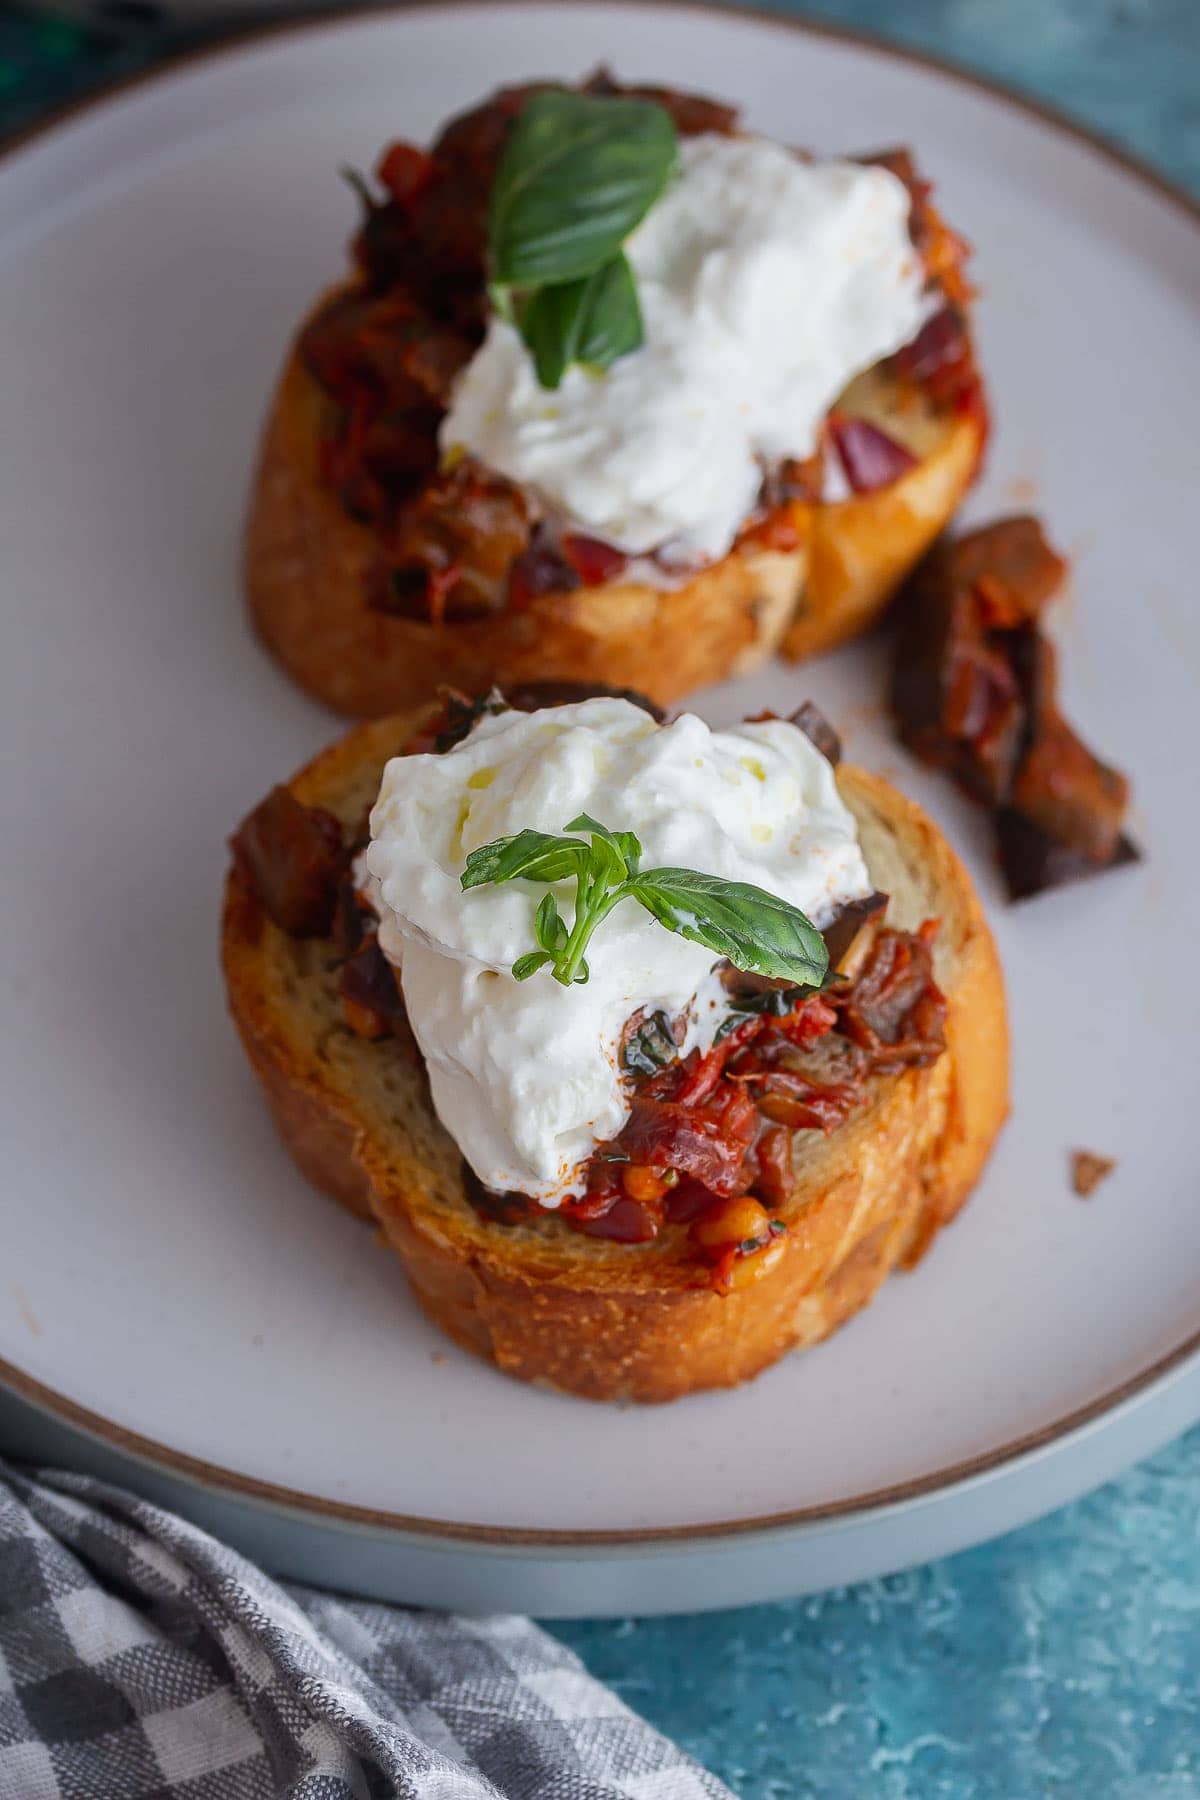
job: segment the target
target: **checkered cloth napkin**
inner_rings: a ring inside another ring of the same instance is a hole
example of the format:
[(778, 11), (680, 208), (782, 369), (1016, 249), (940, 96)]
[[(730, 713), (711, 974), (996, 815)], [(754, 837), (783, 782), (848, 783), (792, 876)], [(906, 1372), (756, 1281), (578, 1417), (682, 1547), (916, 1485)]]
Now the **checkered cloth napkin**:
[(734, 1800), (726, 1789), (592, 1679), (572, 1653), (526, 1619), (449, 1617), (345, 1600), (297, 1586), (284, 1587), (197, 1528), (118, 1489), (82, 1476), (41, 1471), (35, 1480), (0, 1463), (0, 1800), (493, 1800)]

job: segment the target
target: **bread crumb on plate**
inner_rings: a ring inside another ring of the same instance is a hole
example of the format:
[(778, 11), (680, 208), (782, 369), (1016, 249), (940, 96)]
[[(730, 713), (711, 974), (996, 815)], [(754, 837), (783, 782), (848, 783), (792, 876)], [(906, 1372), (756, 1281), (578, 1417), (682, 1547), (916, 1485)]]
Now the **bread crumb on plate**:
[(1077, 1149), (1070, 1152), (1071, 1182), (1074, 1193), (1081, 1197), (1090, 1197), (1094, 1190), (1112, 1171), (1116, 1165), (1115, 1160), (1084, 1149)]

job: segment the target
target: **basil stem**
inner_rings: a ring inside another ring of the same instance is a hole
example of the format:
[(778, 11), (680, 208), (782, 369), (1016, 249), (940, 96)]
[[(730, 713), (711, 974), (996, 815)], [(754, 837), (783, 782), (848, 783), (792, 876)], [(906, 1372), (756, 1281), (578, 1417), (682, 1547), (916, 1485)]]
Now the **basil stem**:
[(739, 969), (793, 982), (796, 987), (820, 987), (828, 968), (828, 953), (821, 934), (798, 908), (761, 888), (678, 867), (640, 870), (641, 844), (632, 832), (614, 832), (583, 813), (564, 828), (566, 832), (587, 832), (589, 842), (577, 836), (553, 837), (530, 829), (484, 846), (470, 853), (461, 880), (462, 889), (526, 878), (551, 884), (575, 880), (575, 910), (569, 930), (560, 914), (556, 897), (546, 893), (537, 907), (533, 926), (537, 947), (512, 964), (513, 977), (523, 981), (546, 966), (563, 986), (589, 980), (585, 952), (594, 932), (623, 899), (637, 902), (667, 929), (708, 947)]

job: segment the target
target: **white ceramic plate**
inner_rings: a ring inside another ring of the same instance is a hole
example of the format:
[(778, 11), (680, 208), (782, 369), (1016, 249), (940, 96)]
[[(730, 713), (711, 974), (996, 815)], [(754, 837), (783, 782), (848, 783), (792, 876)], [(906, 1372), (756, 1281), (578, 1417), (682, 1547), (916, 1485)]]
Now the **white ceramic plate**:
[[(0, 549), (6, 590), (2, 709), (3, 854), (0, 1349), (10, 1387), (147, 1462), (140, 1477), (288, 1569), (404, 1597), (560, 1611), (711, 1605), (840, 1580), (966, 1542), (1064, 1498), (1200, 1414), (1200, 1225), (1194, 1148), (1200, 973), (1196, 794), (1200, 661), (1195, 585), (1198, 233), (1184, 206), (1065, 129), (931, 66), (783, 24), (700, 10), (508, 5), (378, 15), (286, 32), (161, 76), (33, 141), (0, 170)], [(1069, 713), (1135, 781), (1144, 866), (1006, 910), (980, 817), (896, 750), (882, 718), (880, 657), (872, 646), (705, 694), (699, 707), (717, 722), (813, 694), (846, 729), (852, 756), (893, 773), (939, 817), (968, 855), (994, 919), (1009, 977), (1016, 1048), (1014, 1117), (974, 1203), (913, 1276), (897, 1279), (843, 1335), (739, 1391), (645, 1411), (598, 1407), (517, 1386), (449, 1346), (419, 1316), (371, 1235), (302, 1185), (275, 1140), (225, 1016), (215, 951), (225, 835), (248, 806), (337, 729), (295, 693), (250, 637), (239, 606), (238, 534), (257, 427), (284, 344), (306, 303), (337, 270), (352, 211), (337, 166), (369, 163), (390, 134), (418, 135), (498, 82), (537, 72), (577, 75), (605, 59), (622, 72), (736, 97), (756, 128), (827, 150), (915, 141), (949, 214), (977, 243), (981, 337), (999, 431), (973, 516), (1036, 503), (1077, 563), (1077, 595), (1060, 616)], [(1077, 1144), (1118, 1158), (1117, 1172), (1088, 1204), (1069, 1192), (1066, 1155)], [(28, 1444), (46, 1424), (13, 1415), (9, 1436)]]

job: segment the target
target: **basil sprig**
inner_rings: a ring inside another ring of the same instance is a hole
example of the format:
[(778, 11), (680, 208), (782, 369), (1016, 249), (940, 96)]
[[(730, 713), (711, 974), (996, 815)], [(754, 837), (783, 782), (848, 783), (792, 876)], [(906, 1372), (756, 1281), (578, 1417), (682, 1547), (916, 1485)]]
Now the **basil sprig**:
[(590, 976), (584, 953), (596, 929), (621, 900), (634, 899), (667, 929), (708, 947), (740, 969), (810, 987), (822, 984), (829, 957), (821, 934), (799, 909), (760, 888), (685, 869), (669, 867), (641, 870), (642, 845), (632, 832), (613, 832), (587, 814), (581, 814), (563, 829), (583, 836), (554, 836), (530, 830), (496, 840), (470, 853), (460, 882), (463, 890), (519, 878), (551, 884), (575, 880), (574, 919), (569, 927), (560, 915), (555, 895), (547, 892), (536, 909), (533, 926), (536, 946), (512, 964), (512, 975), (521, 982), (546, 966), (562, 985), (586, 982)]
[(669, 112), (656, 102), (548, 89), (533, 95), (522, 108), (507, 139), (491, 194), (489, 221), (490, 290), (497, 309), (516, 325), (533, 356), (540, 385), (554, 390), (572, 362), (602, 370), (642, 343), (642, 320), (634, 279), (621, 247), (664, 190), (677, 160), (677, 134)]

